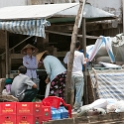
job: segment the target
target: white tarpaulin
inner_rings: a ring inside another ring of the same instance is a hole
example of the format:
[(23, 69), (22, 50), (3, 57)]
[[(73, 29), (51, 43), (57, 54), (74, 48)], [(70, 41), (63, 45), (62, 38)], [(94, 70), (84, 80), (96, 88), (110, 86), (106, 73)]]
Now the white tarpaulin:
[[(115, 15), (107, 12), (101, 9), (95, 7), (89, 4), (86, 4), (84, 8), (83, 15), (83, 17), (88, 18), (86, 19), (91, 18), (98, 18), (111, 17), (115, 17)], [(66, 10), (60, 12), (55, 15), (56, 16), (76, 16), (78, 11), (79, 6), (79, 5), (72, 8), (70, 8)]]
[(75, 6), (79, 4), (80, 3), (64, 3), (62, 4), (53, 4), (41, 5), (37, 5), (21, 6), (8, 7), (2, 8), (0, 10), (0, 20), (17, 20), (21, 19), (19, 20), (33, 19), (37, 19), (48, 18), (61, 11)]
[(97, 39), (97, 40), (94, 46), (90, 46), (92, 47), (86, 50), (89, 50), (87, 52), (89, 56), (89, 61), (92, 61), (97, 53), (98, 53), (99, 49), (103, 46), (105, 46), (106, 49), (111, 60), (111, 62), (115, 62), (115, 58), (112, 50), (112, 42), (110, 37), (102, 37), (104, 36), (100, 37), (103, 39)]

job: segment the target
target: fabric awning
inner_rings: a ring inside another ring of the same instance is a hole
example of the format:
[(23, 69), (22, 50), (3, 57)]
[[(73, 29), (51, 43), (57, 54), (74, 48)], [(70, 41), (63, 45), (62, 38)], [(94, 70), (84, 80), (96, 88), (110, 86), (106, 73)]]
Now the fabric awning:
[(50, 23), (47, 21), (43, 19), (39, 20), (32, 20), (18, 21), (14, 20), (16, 21), (6, 21), (0, 22), (0, 28), (1, 30), (5, 30), (12, 33), (19, 34), (27, 35), (32, 36), (42, 37), (45, 38), (45, 28), (46, 26), (50, 26)]

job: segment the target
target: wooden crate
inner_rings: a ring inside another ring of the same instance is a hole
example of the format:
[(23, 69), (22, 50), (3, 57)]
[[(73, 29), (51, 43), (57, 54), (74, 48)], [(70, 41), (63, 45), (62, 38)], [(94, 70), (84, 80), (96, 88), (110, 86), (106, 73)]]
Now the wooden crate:
[(59, 120), (44, 122), (43, 124), (124, 124), (124, 113), (117, 113), (119, 114), (115, 113), (108, 113), (110, 114), (95, 116), (83, 116), (79, 118), (75, 118), (69, 119), (71, 118), (67, 119)]

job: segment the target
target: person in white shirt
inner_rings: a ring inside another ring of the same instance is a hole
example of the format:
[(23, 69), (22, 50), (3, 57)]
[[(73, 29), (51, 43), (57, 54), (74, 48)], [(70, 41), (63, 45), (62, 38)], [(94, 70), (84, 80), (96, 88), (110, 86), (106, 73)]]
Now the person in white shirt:
[[(76, 45), (76, 49), (74, 53), (73, 67), (72, 70), (72, 78), (73, 88), (76, 92), (75, 97), (74, 110), (76, 110), (76, 111), (80, 108), (83, 95), (84, 91), (84, 78), (82, 70), (82, 65), (86, 65), (86, 61), (87, 61), (84, 56), (84, 54), (79, 51), (81, 47), (80, 42), (77, 42)], [(67, 53), (63, 61), (64, 61), (65, 65), (67, 63), (68, 65), (70, 52), (67, 52)]]

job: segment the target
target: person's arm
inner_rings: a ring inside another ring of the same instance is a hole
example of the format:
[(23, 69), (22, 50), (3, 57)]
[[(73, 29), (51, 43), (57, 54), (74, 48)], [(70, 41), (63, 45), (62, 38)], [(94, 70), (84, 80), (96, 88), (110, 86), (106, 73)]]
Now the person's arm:
[(69, 52), (67, 52), (63, 60), (64, 64), (68, 64), (69, 54)]
[(37, 85), (35, 84), (31, 87), (35, 89), (37, 88)]
[(47, 85), (50, 81), (50, 79), (48, 75), (45, 81), (45, 82)]
[(37, 88), (37, 86), (28, 76), (24, 83), (29, 86), (35, 89)]
[(37, 64), (35, 56), (33, 59), (35, 60), (33, 60), (34, 62), (34, 64), (30, 65), (29, 64), (27, 61), (26, 57), (23, 57), (23, 65), (27, 67), (27, 69), (35, 69), (33, 70), (37, 69), (38, 65)]
[(51, 70), (49, 62), (44, 60), (43, 63), (48, 76), (52, 75), (51, 74)]
[(83, 52), (81, 56), (81, 61), (84, 66), (86, 66), (86, 64), (88, 61), (88, 59), (84, 57), (84, 56)]

